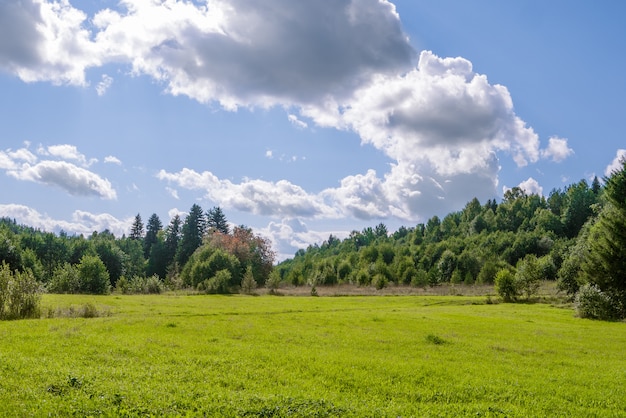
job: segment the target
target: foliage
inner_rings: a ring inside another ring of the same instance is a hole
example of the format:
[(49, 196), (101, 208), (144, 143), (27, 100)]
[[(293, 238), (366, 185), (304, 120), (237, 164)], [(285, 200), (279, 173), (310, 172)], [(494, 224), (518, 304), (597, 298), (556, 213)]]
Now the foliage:
[(244, 293), (249, 294), (253, 293), (254, 291), (257, 287), (257, 283), (254, 277), (251, 266), (248, 266), (245, 273), (241, 284), (241, 288)]
[(588, 252), (581, 266), (582, 274), (586, 282), (596, 285), (599, 289), (609, 297), (622, 318), (626, 317), (626, 159), (622, 159), (622, 168), (615, 172), (606, 180), (605, 191), (606, 203), (595, 224), (591, 227), (587, 241)]
[(229, 234), (230, 230), (226, 217), (221, 208), (218, 206), (212, 208), (207, 211), (207, 225), (208, 229), (225, 234)]
[(176, 254), (177, 260), (180, 265), (184, 265), (188, 260), (197, 248), (201, 246), (203, 237), (206, 231), (206, 220), (202, 209), (198, 204), (193, 204), (182, 226), (180, 239)]
[(133, 276), (129, 281), (124, 277), (117, 281), (116, 291), (123, 294), (158, 294), (164, 291), (165, 288), (163, 283), (157, 275), (154, 275), (149, 277), (137, 276)]
[(216, 272), (214, 276), (206, 280), (198, 285), (198, 289), (205, 292), (209, 294), (225, 294), (229, 293), (229, 285), (232, 276), (229, 270), (224, 269)]
[(276, 292), (280, 286), (282, 280), (280, 276), (280, 274), (278, 270), (273, 270), (265, 284), (266, 288), (269, 290), (270, 294), (272, 294), (276, 293)]
[(110, 291), (110, 287), (109, 274), (104, 264), (99, 257), (85, 255), (81, 260), (77, 267), (80, 279), (79, 291), (83, 293), (100, 294), (108, 294)]
[(149, 258), (152, 248), (152, 246), (156, 244), (158, 239), (158, 236), (163, 226), (161, 221), (157, 214), (153, 213), (150, 217), (146, 229), (146, 233), (143, 242), (144, 258)]
[(519, 290), (514, 274), (510, 270), (506, 269), (502, 269), (496, 274), (495, 279), (495, 289), (499, 296), (506, 302), (512, 302), (516, 300), (519, 294)]
[(514, 285), (516, 288), (518, 293), (524, 295), (527, 301), (528, 300), (537, 293), (541, 283), (542, 273), (540, 262), (534, 254), (530, 254), (518, 262), (515, 275), (515, 281)]
[(609, 295), (603, 292), (596, 285), (590, 284), (585, 284), (580, 289), (576, 295), (575, 300), (576, 311), (580, 317), (585, 318), (605, 320), (612, 320), (617, 318), (619, 314), (619, 310)]
[(12, 272), (10, 266), (3, 261), (0, 267), (0, 319), (13, 319), (36, 318), (40, 316), (40, 310), (41, 288), (30, 270), (24, 272), (16, 271)]
[(47, 290), (52, 293), (78, 293), (81, 289), (81, 281), (79, 272), (77, 268), (69, 263), (65, 263), (64, 265), (56, 269), (51, 281), (47, 284)]

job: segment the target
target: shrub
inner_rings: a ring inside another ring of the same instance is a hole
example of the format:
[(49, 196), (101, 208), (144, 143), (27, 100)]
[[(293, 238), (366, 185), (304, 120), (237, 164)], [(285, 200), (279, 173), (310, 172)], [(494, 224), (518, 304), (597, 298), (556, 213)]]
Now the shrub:
[(69, 263), (65, 263), (62, 267), (59, 267), (55, 270), (51, 279), (47, 286), (48, 293), (78, 293), (80, 290), (80, 278), (78, 269)]
[(35, 318), (40, 317), (40, 309), (41, 289), (39, 284), (30, 270), (23, 272), (16, 271), (12, 273), (8, 264), (4, 262), (0, 268), (0, 319), (12, 319)]
[(419, 269), (412, 278), (411, 281), (411, 286), (416, 287), (421, 287), (425, 288), (428, 284), (428, 274), (425, 270), (421, 269)]
[(499, 296), (506, 302), (511, 302), (516, 300), (519, 292), (515, 278), (513, 274), (510, 270), (506, 269), (502, 269), (496, 274), (495, 279), (495, 289)]
[(135, 276), (130, 280), (129, 280), (122, 276), (116, 284), (116, 290), (123, 294), (160, 294), (164, 289), (164, 285), (159, 276), (155, 274), (149, 277)]
[(575, 300), (576, 311), (580, 317), (585, 318), (605, 320), (612, 320), (618, 318), (618, 310), (616, 309), (612, 300), (608, 295), (600, 290), (596, 285), (590, 284), (586, 284), (581, 286), (579, 291), (576, 295)]
[(378, 273), (377, 272), (372, 279), (372, 284), (376, 289), (381, 290), (385, 288), (388, 284), (388, 280), (386, 276), (384, 274)]
[(224, 269), (217, 272), (215, 276), (203, 282), (199, 290), (203, 290), (207, 293), (212, 294), (225, 294), (229, 293), (229, 283), (232, 277), (230, 271)]
[(81, 259), (78, 268), (80, 280), (80, 291), (84, 293), (99, 294), (108, 294), (110, 291), (110, 287), (109, 274), (103, 262), (98, 256), (85, 255)]
[(536, 295), (541, 284), (542, 272), (539, 259), (533, 254), (529, 254), (518, 262), (515, 277), (515, 285), (517, 288), (519, 293), (524, 294), (526, 299), (529, 300), (531, 296)]
[(248, 266), (244, 275), (241, 286), (242, 291), (247, 294), (252, 294), (255, 289), (256, 289), (257, 285), (256, 281), (255, 281), (251, 266)]
[(278, 270), (273, 270), (270, 274), (265, 284), (265, 285), (268, 289), (270, 293), (271, 294), (275, 294), (280, 285), (281, 281), (280, 272), (279, 274)]

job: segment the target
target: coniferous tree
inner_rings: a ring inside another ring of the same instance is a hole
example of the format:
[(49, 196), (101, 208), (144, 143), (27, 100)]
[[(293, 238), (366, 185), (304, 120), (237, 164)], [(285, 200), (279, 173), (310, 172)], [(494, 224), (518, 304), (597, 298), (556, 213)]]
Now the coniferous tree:
[(129, 237), (130, 239), (139, 240), (143, 238), (144, 234), (144, 225), (142, 221), (141, 215), (138, 213), (135, 217), (131, 229)]
[(179, 244), (177, 256), (177, 260), (180, 265), (184, 265), (196, 249), (200, 247), (204, 233), (206, 232), (206, 220), (202, 208), (195, 203), (191, 208), (189, 213), (182, 227), (180, 244)]
[(599, 289), (610, 297), (618, 314), (622, 317), (626, 317), (626, 159), (623, 159), (621, 169), (612, 173), (610, 177), (606, 179), (605, 194), (607, 201), (597, 221), (590, 231), (588, 242), (589, 252), (582, 265), (583, 274), (587, 281), (596, 285)]
[(143, 244), (144, 256), (147, 259), (150, 255), (150, 251), (152, 246), (157, 242), (157, 238), (159, 231), (161, 231), (163, 226), (160, 219), (157, 214), (152, 214), (149, 219), (147, 224), (146, 233)]
[(219, 206), (211, 208), (207, 212), (207, 226), (209, 230), (214, 230), (224, 234), (228, 234), (230, 232), (227, 220), (221, 208)]
[(165, 256), (167, 260), (167, 266), (173, 262), (174, 262), (180, 239), (181, 233), (181, 227), (182, 221), (177, 213), (171, 220), (165, 232)]

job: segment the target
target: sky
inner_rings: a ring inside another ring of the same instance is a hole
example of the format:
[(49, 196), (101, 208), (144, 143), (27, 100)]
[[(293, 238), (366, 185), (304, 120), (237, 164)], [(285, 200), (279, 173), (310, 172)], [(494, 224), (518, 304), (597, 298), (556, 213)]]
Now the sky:
[(328, 0), (322, 1), (256, 0), (0, 0), (0, 215), (43, 230), (87, 235), (107, 229), (119, 237), (128, 233), (137, 213), (146, 221), (154, 212), (166, 226), (175, 214), (184, 216), (194, 203), (206, 210), (219, 205), (232, 225), (245, 225), (271, 240), (279, 261), (291, 257), (300, 248), (384, 222), (390, 232), (460, 210), (473, 198), (500, 200), (506, 190), (516, 186), (546, 196), (575, 182), (607, 176), (626, 152), (623, 117), (626, 109), (626, 3), (614, 1), (529, 0), (523, 2), (444, 0)]

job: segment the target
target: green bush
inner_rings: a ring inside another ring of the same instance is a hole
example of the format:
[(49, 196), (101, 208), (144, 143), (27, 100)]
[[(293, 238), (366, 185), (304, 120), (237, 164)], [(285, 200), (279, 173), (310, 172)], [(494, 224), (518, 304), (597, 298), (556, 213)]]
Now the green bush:
[(519, 292), (515, 278), (515, 277), (511, 271), (507, 269), (502, 269), (496, 274), (495, 279), (495, 289), (499, 296), (506, 302), (511, 302), (516, 300), (519, 294)]
[(160, 294), (164, 289), (164, 285), (159, 276), (155, 274), (149, 277), (135, 276), (130, 280), (129, 280), (122, 276), (116, 284), (116, 290), (123, 294)]
[(63, 266), (56, 269), (55, 270), (51, 279), (47, 286), (48, 293), (79, 293), (80, 289), (80, 278), (78, 269), (73, 266), (69, 263), (65, 263)]
[(576, 311), (580, 317), (585, 318), (605, 320), (612, 320), (618, 318), (618, 311), (615, 307), (612, 299), (605, 293), (600, 290), (596, 285), (590, 284), (586, 284), (580, 287), (579, 291), (576, 295), (575, 300)]
[(425, 270), (421, 269), (420, 269), (415, 272), (415, 274), (411, 280), (411, 286), (416, 287), (421, 287), (425, 288), (428, 284), (429, 283), (428, 278), (428, 274)]
[(378, 273), (377, 272), (372, 279), (372, 283), (371, 283), (376, 289), (381, 290), (385, 288), (388, 284), (388, 280), (386, 276), (384, 274)]
[(80, 262), (77, 267), (79, 272), (80, 282), (80, 290), (83, 293), (98, 294), (108, 294), (110, 291), (110, 287), (109, 274), (102, 260), (97, 256), (91, 256), (87, 255), (82, 257)]
[(257, 284), (252, 271), (252, 267), (248, 266), (245, 273), (242, 281), (241, 288), (242, 292), (248, 294), (252, 294), (257, 287)]
[(0, 319), (13, 319), (38, 318), (40, 314), (41, 287), (30, 270), (23, 272), (16, 271), (12, 273), (8, 264), (3, 261), (0, 270)]
[(517, 263), (517, 270), (515, 276), (515, 285), (517, 288), (519, 293), (524, 295), (528, 301), (531, 297), (537, 293), (541, 284), (542, 273), (540, 260), (534, 254), (529, 254)]
[(209, 294), (225, 294), (229, 293), (229, 283), (231, 279), (231, 271), (224, 269), (217, 272), (215, 276), (201, 283), (198, 288)]
[(274, 269), (270, 274), (265, 284), (265, 285), (271, 294), (275, 294), (280, 285), (281, 281), (280, 272), (279, 274), (278, 270)]

